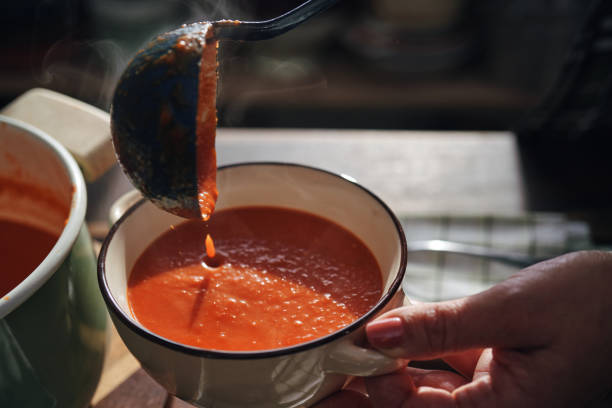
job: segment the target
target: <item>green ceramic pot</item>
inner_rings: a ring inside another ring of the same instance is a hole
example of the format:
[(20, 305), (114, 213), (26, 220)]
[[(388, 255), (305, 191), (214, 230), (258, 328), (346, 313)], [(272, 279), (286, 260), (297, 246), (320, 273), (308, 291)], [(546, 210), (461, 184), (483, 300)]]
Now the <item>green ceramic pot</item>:
[(67, 214), (51, 210), (34, 198), (21, 196), (13, 189), (0, 185), (0, 218), (26, 223), (56, 233), (60, 237), (47, 256), (35, 270), (17, 286), (0, 299), (0, 407), (86, 408), (94, 393), (101, 374), (107, 340), (107, 313), (97, 286), (95, 256), (85, 224), (86, 200), (86, 188), (80, 169), (72, 157), (60, 144), (43, 132), (20, 121), (0, 116), (0, 180), (11, 180), (16, 183), (45, 189), (57, 202), (65, 204)]

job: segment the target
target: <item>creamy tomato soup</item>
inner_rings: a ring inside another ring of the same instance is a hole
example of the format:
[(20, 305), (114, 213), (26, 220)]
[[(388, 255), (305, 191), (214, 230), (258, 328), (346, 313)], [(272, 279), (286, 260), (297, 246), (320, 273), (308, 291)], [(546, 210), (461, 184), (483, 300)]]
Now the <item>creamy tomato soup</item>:
[[(381, 269), (370, 250), (349, 231), (327, 220), (304, 212), (270, 207), (245, 207), (218, 211), (207, 223), (197, 220), (187, 221), (172, 228), (153, 242), (135, 263), (128, 282), (128, 300), (133, 314), (138, 321), (150, 330), (168, 339), (188, 345), (217, 350), (256, 350), (280, 348), (315, 339), (343, 328), (375, 305), (382, 293)], [(216, 250), (214, 262), (207, 260), (204, 238), (208, 233), (214, 238)]]

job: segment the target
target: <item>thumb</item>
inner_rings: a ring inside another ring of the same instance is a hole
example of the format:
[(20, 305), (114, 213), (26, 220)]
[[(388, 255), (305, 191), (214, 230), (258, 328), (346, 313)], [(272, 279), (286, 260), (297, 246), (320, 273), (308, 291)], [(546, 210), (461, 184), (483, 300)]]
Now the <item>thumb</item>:
[(470, 349), (492, 347), (527, 348), (545, 345), (549, 336), (547, 332), (549, 326), (540, 320), (541, 300), (536, 296), (530, 296), (516, 287), (516, 282), (506, 281), (484, 292), (470, 297), (439, 303), (424, 303), (402, 307), (388, 312), (366, 326), (366, 333), (370, 345), (393, 357), (413, 359), (435, 358)]

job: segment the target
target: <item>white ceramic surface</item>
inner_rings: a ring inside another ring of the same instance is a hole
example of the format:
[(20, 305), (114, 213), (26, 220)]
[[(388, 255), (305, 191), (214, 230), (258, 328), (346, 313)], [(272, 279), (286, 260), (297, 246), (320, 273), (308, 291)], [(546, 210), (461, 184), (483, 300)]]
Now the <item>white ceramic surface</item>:
[[(131, 206), (113, 227), (102, 248), (98, 266), (99, 282), (113, 321), (126, 345), (148, 373), (171, 393), (182, 399), (203, 407), (288, 407), (307, 406), (339, 389), (349, 375), (372, 375), (393, 371), (406, 362), (391, 359), (358, 345), (363, 341), (365, 324), (382, 312), (399, 305), (403, 299), (400, 287), (406, 261), (405, 241), (400, 224), (390, 210), (374, 195), (347, 178), (304, 166), (274, 163), (258, 163), (220, 167), (217, 179), (219, 191), (217, 209), (253, 205), (268, 205), (303, 210), (331, 220), (352, 231), (372, 250), (383, 272), (384, 294), (376, 306), (364, 316), (340, 331), (319, 339), (287, 348), (253, 352), (229, 352), (206, 350), (182, 345), (158, 336), (142, 326), (132, 317), (126, 298), (126, 283), (131, 269), (139, 255), (156, 238), (174, 224), (181, 223), (182, 219), (159, 209), (149, 202), (141, 201)], [(115, 215), (123, 210), (116, 206), (113, 211)], [(125, 205), (130, 199), (123, 199), (120, 205)]]
[[(63, 214), (50, 214), (45, 207), (41, 208), (32, 202), (19, 203), (19, 212), (4, 209), (8, 206), (0, 206), (0, 214), (5, 218), (10, 218), (61, 234), (49, 254), (35, 270), (16, 287), (0, 299), (0, 319), (7, 315), (27, 299), (47, 281), (69, 253), (84, 222), (87, 203), (85, 183), (78, 166), (75, 161), (62, 145), (38, 129), (23, 122), (0, 115), (1, 136), (0, 141), (0, 175), (4, 177), (15, 177), (16, 173), (33, 185), (46, 186), (57, 192), (58, 200), (64, 200), (70, 209), (69, 218), (57, 219)], [(65, 226), (64, 229), (57, 229), (58, 225)], [(6, 155), (10, 155), (11, 159), (7, 159)], [(8, 198), (14, 200), (13, 196)]]

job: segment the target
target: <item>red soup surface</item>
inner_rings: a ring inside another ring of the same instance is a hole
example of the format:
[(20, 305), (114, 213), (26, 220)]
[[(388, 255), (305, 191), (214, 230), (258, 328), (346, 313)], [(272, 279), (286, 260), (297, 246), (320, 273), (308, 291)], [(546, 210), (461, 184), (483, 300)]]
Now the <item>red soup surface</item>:
[(8, 220), (0, 219), (0, 258), (1, 262), (0, 283), (0, 296), (4, 296), (15, 287), (31, 273), (42, 261), (47, 255), (54, 245), (58, 238), (56, 235), (50, 233), (34, 227)]
[[(380, 268), (370, 250), (353, 234), (332, 222), (304, 212), (270, 207), (244, 207), (217, 211), (207, 223), (192, 219), (172, 228), (154, 241), (137, 260), (128, 281), (128, 300), (133, 314), (138, 321), (150, 330), (164, 337), (183, 344), (217, 350), (256, 350), (280, 348), (312, 340), (343, 328), (374, 306), (382, 294), (382, 281)], [(213, 237), (216, 249), (215, 262), (220, 263), (218, 267), (206, 266), (205, 238), (208, 233)]]

